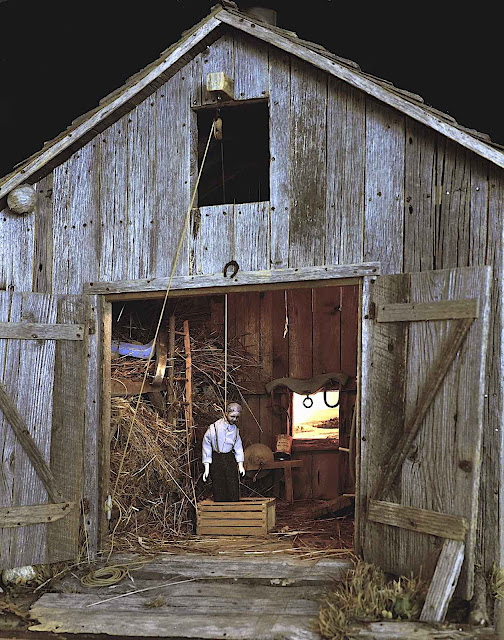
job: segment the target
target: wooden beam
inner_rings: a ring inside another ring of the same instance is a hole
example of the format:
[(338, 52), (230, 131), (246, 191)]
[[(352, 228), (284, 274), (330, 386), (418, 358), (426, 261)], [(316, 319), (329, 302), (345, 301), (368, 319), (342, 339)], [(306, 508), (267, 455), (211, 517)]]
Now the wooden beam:
[(59, 489), (53, 474), (30, 434), (26, 425), (18, 410), (3, 384), (0, 382), (0, 409), (11, 426), (17, 438), (31, 462), (37, 474), (44, 485), (49, 497), (53, 503), (65, 502), (64, 498)]
[(64, 502), (62, 503), (34, 505), (15, 507), (0, 508), (0, 528), (8, 528), (24, 526), (33, 524), (53, 522), (62, 518), (72, 512), (76, 505), (76, 502)]
[[(172, 279), (170, 291), (186, 290), (213, 289), (219, 290), (223, 293), (225, 289), (232, 290), (239, 286), (257, 285), (269, 289), (272, 285), (294, 283), (297, 288), (300, 281), (325, 281), (333, 279), (356, 278), (371, 275), (379, 275), (379, 262), (368, 263), (345, 265), (332, 265), (259, 271), (238, 271), (237, 275), (233, 278), (224, 277), (222, 273), (188, 276), (177, 276)], [(136, 294), (150, 292), (165, 292), (170, 282), (170, 277), (117, 281), (113, 282), (92, 282), (84, 285), (83, 292), (87, 294), (102, 294), (106, 295), (131, 293)]]
[(498, 150), (447, 122), (424, 107), (404, 98), (397, 94), (397, 89), (393, 88), (388, 89), (379, 81), (374, 80), (360, 71), (350, 68), (327, 56), (313, 51), (301, 42), (298, 43), (267, 26), (250, 19), (245, 19), (242, 14), (231, 11), (223, 11), (216, 15), (217, 19), (279, 48), (299, 58), (348, 83), (354, 87), (397, 109), (414, 119), (442, 134), (499, 166), (504, 168), (504, 154)]
[(395, 303), (379, 305), (376, 310), (376, 322), (404, 322), (438, 320), (444, 320), (462, 318), (477, 318), (479, 314), (479, 301), (475, 299), (473, 300), (453, 300), (422, 303)]
[(84, 325), (59, 324), (27, 323), (29, 322), (0, 322), (0, 339), (20, 339), (31, 340), (35, 339), (42, 340), (67, 340), (78, 341), (83, 340), (86, 329)]
[(369, 520), (380, 523), (450, 539), (464, 541), (469, 526), (467, 520), (460, 516), (449, 515), (433, 511), (382, 501), (370, 500), (368, 511)]
[(277, 461), (266, 463), (259, 465), (245, 464), (245, 469), (248, 471), (253, 470), (266, 469), (264, 470), (273, 469), (280, 469), (288, 467), (293, 468), (298, 468), (303, 466), (303, 460), (285, 460), (283, 461)]
[(464, 558), (464, 542), (457, 540), (445, 540), (436, 567), (420, 617), (420, 621), (427, 622), (442, 622), (445, 617), (448, 606), (455, 589), (460, 573)]
[(428, 375), (425, 387), (419, 395), (419, 400), (417, 406), (405, 428), (397, 446), (393, 452), (387, 465), (378, 483), (373, 497), (377, 497), (388, 492), (401, 468), (431, 403), (441, 385), (473, 322), (472, 318), (456, 320), (454, 326), (445, 341), (437, 360)]

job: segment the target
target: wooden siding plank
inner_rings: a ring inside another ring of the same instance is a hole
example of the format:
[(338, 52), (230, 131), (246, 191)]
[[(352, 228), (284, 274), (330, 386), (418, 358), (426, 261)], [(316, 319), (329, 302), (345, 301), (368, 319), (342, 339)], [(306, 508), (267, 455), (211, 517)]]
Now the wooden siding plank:
[(156, 183), (158, 179), (156, 168), (156, 147), (157, 143), (156, 134), (156, 100), (154, 95), (139, 104), (129, 115), (127, 151), (128, 155), (127, 211), (128, 229), (128, 278), (151, 277), (155, 272), (155, 258), (153, 251), (155, 233), (156, 205)]
[(312, 313), (312, 290), (307, 289), (289, 291), (287, 295), (288, 303), (289, 331), (288, 329), (289, 351), (289, 377), (304, 379), (308, 379), (313, 376), (312, 359), (312, 342), (313, 338)]
[[(377, 305), (387, 302), (407, 302), (409, 298), (409, 275), (404, 274), (376, 279), (366, 279), (363, 295), (362, 324), (361, 415), (360, 426), (361, 432), (358, 441), (360, 447), (359, 512), (362, 522), (360, 529), (360, 546), (367, 561), (377, 562), (387, 571), (393, 572), (399, 555), (399, 530), (392, 527), (388, 528), (370, 522), (366, 518), (368, 500), (374, 490), (382, 467), (403, 429), (405, 411), (404, 404), (405, 392), (407, 340), (407, 325), (402, 323), (392, 324), (377, 324), (369, 316), (369, 306), (372, 301)], [(392, 502), (398, 502), (399, 491), (395, 488), (386, 499)]]
[(69, 263), (71, 259), (70, 249), (70, 245), (68, 237), (68, 229), (70, 225), (69, 210), (69, 195), (70, 191), (69, 180), (69, 169), (70, 163), (68, 159), (67, 161), (55, 168), (53, 172), (53, 226), (52, 230), (53, 236), (52, 242), (53, 248), (52, 261), (52, 293), (59, 293), (66, 292), (68, 287), (68, 279)]
[(43, 340), (43, 339), (80, 341), (84, 339), (84, 333), (85, 329), (84, 325), (68, 324), (48, 324), (23, 322), (19, 323), (13, 322), (6, 323), (0, 322), (0, 339), (6, 339)]
[[(13, 499), (16, 473), (16, 467), (17, 461), (15, 453), (17, 441), (16, 437), (9, 422), (0, 410), (0, 474), (1, 480), (0, 507), (14, 507)], [(19, 354), (21, 343), (17, 341), (0, 340), (0, 382), (8, 387), (10, 396), (16, 404), (20, 386), (15, 382), (11, 382), (11, 368), (17, 369), (12, 364), (16, 362), (19, 368)], [(21, 299), (19, 295), (14, 296), (10, 293), (0, 292), (0, 318), (5, 321), (12, 320), (18, 321), (21, 317)], [(4, 568), (14, 566), (12, 557), (13, 541), (14, 534), (12, 530), (0, 528), (0, 567)]]
[[(304, 282), (329, 280), (334, 279), (351, 279), (371, 275), (378, 275), (380, 271), (380, 266), (377, 262), (352, 265), (333, 265), (314, 267), (309, 267), (252, 272), (239, 271), (236, 277), (232, 279), (223, 277), (222, 273), (211, 274), (199, 276), (178, 276), (173, 278), (171, 286), (172, 291), (187, 289), (198, 290), (207, 288), (236, 286), (243, 285), (262, 285), (266, 288), (276, 284), (299, 283), (299, 287)], [(165, 291), (170, 278), (154, 278), (152, 279), (140, 279), (111, 282), (90, 282), (83, 286), (84, 293), (91, 294), (111, 294)]]
[[(15, 404), (24, 424), (30, 435), (46, 467), (49, 463), (51, 435), (51, 420), (53, 397), (52, 393), (54, 376), (55, 341), (19, 341), (19, 358), (7, 363), (9, 371), (6, 387)], [(51, 475), (47, 475), (44, 483), (40, 478), (35, 467), (18, 438), (15, 447), (16, 464), (12, 500), (13, 506), (21, 506), (48, 502), (47, 482)], [(11, 552), (11, 566), (23, 566), (27, 564), (43, 563), (47, 561), (47, 540), (46, 525), (41, 524), (17, 529)], [(48, 323), (57, 321), (57, 311), (54, 297), (47, 294), (18, 294), (21, 298), (21, 320)], [(53, 502), (60, 502), (65, 500), (52, 483)], [(12, 386), (19, 386), (17, 394), (12, 398)]]
[(269, 52), (270, 122), (269, 136), (270, 142), (270, 203), (271, 269), (280, 269), (288, 266), (289, 254), (289, 222), (292, 198), (289, 168), (289, 164), (291, 141), (291, 128), (285, 124), (286, 117), (290, 118), (290, 56), (284, 52), (271, 48)]
[[(192, 230), (193, 274), (216, 274), (216, 278), (228, 283), (232, 282), (229, 278), (223, 278), (223, 269), (227, 262), (233, 259), (235, 254), (234, 231), (234, 205), (213, 205), (193, 210), (192, 221)], [(174, 278), (172, 282), (172, 290), (178, 280)]]
[(330, 77), (328, 81), (327, 124), (327, 188), (325, 230), (325, 264), (335, 264), (362, 260), (363, 255), (365, 168), (365, 101), (363, 93), (354, 89), (345, 83)]
[(35, 505), (15, 507), (0, 508), (0, 527), (4, 528), (25, 526), (34, 524), (55, 522), (68, 515), (76, 508), (76, 502), (62, 502), (64, 503)]
[(470, 226), (470, 161), (467, 150), (455, 144), (448, 140), (444, 140), (438, 154), (437, 163), (437, 174), (436, 199), (439, 210), (438, 215), (439, 234), (437, 238), (436, 255), (436, 268), (440, 269), (461, 266), (467, 266), (469, 262)]
[(252, 37), (245, 35), (234, 33), (234, 86), (235, 92), (234, 96), (236, 100), (244, 100), (267, 97), (269, 92), (268, 63), (268, 45)]
[(486, 257), (487, 263), (493, 267), (490, 329), (487, 362), (487, 391), (484, 399), (482, 465), (479, 506), (478, 561), (486, 572), (491, 571), (495, 563), (502, 567), (504, 560), (504, 529), (501, 525), (501, 515), (504, 511), (504, 431), (501, 427), (504, 423), (504, 379), (502, 375), (504, 336), (504, 288), (503, 265), (504, 230), (504, 181), (501, 170), (489, 166), (489, 190), (488, 227)]
[(445, 540), (435, 570), (420, 617), (420, 621), (427, 622), (443, 622), (452, 596), (455, 590), (462, 566), (464, 558), (464, 542), (456, 540)]
[[(366, 102), (366, 171), (364, 241), (364, 259), (379, 260), (384, 274), (402, 272), (403, 264), (404, 186), (404, 146), (405, 128), (404, 117), (392, 109), (368, 98)], [(386, 149), (386, 161), (383, 160)]]
[(348, 375), (352, 377), (357, 376), (357, 357), (359, 334), (359, 285), (350, 285), (341, 287), (341, 370)]
[[(290, 112), (291, 142), (290, 155), (291, 207), (289, 223), (289, 265), (298, 267), (324, 263), (324, 245), (327, 175), (326, 171), (327, 93), (327, 76), (300, 60), (291, 62), (291, 89)], [(310, 96), (310, 108), (306, 109), (306, 96)]]
[(129, 252), (128, 247), (128, 207), (127, 203), (128, 193), (128, 171), (129, 173), (127, 146), (128, 142), (128, 117), (126, 115), (94, 139), (100, 150), (100, 184), (99, 197), (101, 242), (100, 247), (100, 265), (99, 278), (114, 280), (123, 278), (128, 269)]
[(268, 270), (270, 264), (269, 229), (269, 202), (264, 202), (255, 203), (235, 204), (234, 209), (234, 258), (244, 271)]
[(234, 37), (230, 34), (224, 34), (223, 36), (210, 45), (203, 55), (202, 74), (201, 80), (202, 92), (202, 104), (214, 104), (218, 102), (217, 97), (213, 93), (206, 91), (206, 78), (208, 73), (213, 72), (223, 72), (233, 79), (234, 75)]
[[(259, 328), (259, 351), (260, 379), (269, 381), (273, 379), (273, 361), (274, 357), (273, 340), (273, 325), (274, 321), (273, 312), (273, 292), (266, 291), (259, 294), (260, 305)], [(272, 401), (270, 394), (263, 394), (260, 398), (259, 420), (262, 430), (260, 441), (268, 446), (274, 451), (276, 443), (276, 437), (277, 433), (274, 429), (274, 419)]]
[(407, 117), (406, 122), (405, 166), (405, 203), (404, 252), (404, 272), (412, 272), (430, 270), (434, 268), (435, 254), (435, 239), (437, 232), (435, 198), (436, 154), (438, 137), (433, 131), (411, 119)]
[(340, 371), (341, 367), (341, 344), (340, 340), (341, 324), (341, 287), (327, 287), (313, 290), (313, 333), (312, 366), (313, 376), (329, 372)]
[(470, 179), (470, 209), (469, 240), (469, 265), (474, 266), (480, 266), (486, 264), (486, 251), (488, 228), (488, 200), (489, 190), (488, 186), (489, 172), (489, 165), (485, 160), (469, 155), (470, 170), (471, 174)]
[[(197, 173), (197, 136), (196, 115), (191, 109), (191, 99), (195, 81), (191, 68), (184, 67), (154, 94), (157, 104), (156, 125), (156, 161), (154, 170), (156, 199), (154, 204), (155, 210), (153, 216), (152, 259), (156, 274), (170, 276), (177, 249), (184, 226), (194, 181)], [(185, 239), (175, 271), (176, 275), (189, 273), (189, 227), (185, 231)]]
[(26, 291), (31, 290), (32, 286), (35, 226), (34, 213), (26, 215), (18, 215), (11, 212), (6, 208), (0, 214), (0, 246), (5, 247), (0, 256), (0, 290), (7, 290)]
[(387, 304), (379, 305), (376, 310), (376, 322), (406, 322), (471, 318), (477, 318), (479, 314), (479, 300), (474, 300), (460, 300), (438, 301), (422, 303), (405, 303)]
[(37, 184), (37, 191), (38, 195), (34, 223), (35, 230), (34, 239), (33, 290), (45, 293), (52, 293), (53, 247), (53, 173), (51, 172)]
[[(398, 501), (405, 505), (462, 516), (468, 520), (469, 528), (466, 539), (466, 554), (458, 589), (460, 597), (471, 599), (472, 592), (479, 482), (481, 465), (482, 416), (484, 397), (484, 373), (488, 324), (490, 273), (487, 267), (471, 267), (447, 271), (436, 271), (412, 275), (411, 300), (480, 299), (480, 317), (475, 320), (456, 359), (446, 374), (444, 383), (437, 393), (427, 412), (422, 425), (405, 461), (400, 475), (401, 497)], [(452, 328), (454, 321), (435, 321), (426, 323), (411, 323), (409, 330), (409, 344), (405, 425), (410, 423), (433, 363)], [(426, 578), (431, 576), (435, 568), (434, 560), (439, 546), (435, 540), (417, 533), (405, 531), (399, 546), (399, 569), (418, 570), (420, 565)]]
[[(87, 332), (85, 342), (57, 341), (55, 353), (51, 440), (50, 447), (50, 459), (51, 469), (59, 486), (64, 487), (65, 498), (78, 503), (82, 500), (84, 435), (85, 431), (85, 404), (87, 388), (87, 367), (88, 345)], [(73, 559), (78, 555), (79, 546), (80, 508), (72, 512), (68, 517), (54, 525), (48, 525), (47, 555), (52, 562)], [(71, 296), (58, 300), (57, 321), (64, 322), (79, 320), (83, 322), (89, 321), (90, 315), (89, 300), (82, 296), (77, 297)]]
[(464, 541), (469, 524), (465, 518), (433, 511), (411, 507), (407, 507), (399, 504), (376, 500), (371, 500), (369, 505), (368, 516), (370, 520), (384, 524), (445, 538)]

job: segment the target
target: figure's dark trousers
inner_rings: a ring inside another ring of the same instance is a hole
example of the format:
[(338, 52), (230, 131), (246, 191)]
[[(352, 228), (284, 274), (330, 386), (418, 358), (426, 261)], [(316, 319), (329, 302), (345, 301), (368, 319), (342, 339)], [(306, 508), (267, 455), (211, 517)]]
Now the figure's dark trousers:
[(240, 497), (238, 469), (234, 454), (232, 451), (228, 453), (219, 453), (213, 450), (212, 455), (212, 462), (210, 465), (210, 476), (212, 481), (214, 500), (218, 502), (222, 502), (239, 501)]

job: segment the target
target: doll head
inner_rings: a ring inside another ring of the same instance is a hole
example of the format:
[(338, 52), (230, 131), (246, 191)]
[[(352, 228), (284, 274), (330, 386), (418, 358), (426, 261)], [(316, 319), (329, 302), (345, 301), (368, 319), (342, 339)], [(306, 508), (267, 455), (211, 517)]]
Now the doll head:
[(240, 416), (242, 409), (241, 405), (237, 403), (233, 402), (227, 405), (226, 412), (226, 418), (230, 424), (235, 424)]

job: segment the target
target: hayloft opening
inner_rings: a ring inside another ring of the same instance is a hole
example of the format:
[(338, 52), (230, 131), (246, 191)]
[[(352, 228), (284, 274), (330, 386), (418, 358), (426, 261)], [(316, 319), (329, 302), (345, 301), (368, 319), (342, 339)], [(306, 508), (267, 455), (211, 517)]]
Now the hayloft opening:
[[(353, 515), (355, 432), (354, 407), (356, 398), (359, 286), (349, 285), (177, 297), (169, 298), (157, 339), (153, 340), (163, 301), (150, 299), (113, 303), (112, 324), (110, 467), (109, 486), (114, 499), (109, 531), (114, 531), (114, 549), (161, 551), (167, 547), (200, 550), (209, 545), (218, 548), (220, 537), (213, 529), (207, 534), (197, 526), (194, 505), (213, 498), (212, 482), (203, 482), (202, 441), (208, 426), (222, 417), (226, 398), (243, 406), (239, 427), (245, 453), (246, 476), (240, 479), (241, 498), (276, 499), (277, 518), (270, 542), (277, 553), (282, 545), (289, 549), (351, 548), (353, 544)], [(320, 377), (328, 379), (312, 394), (314, 411), (302, 414), (296, 395), (302, 401), (308, 394), (295, 394), (289, 384), (317, 384)], [(240, 549), (254, 542), (233, 531)], [(299, 539), (282, 533), (302, 530)], [(337, 374), (345, 384), (335, 384)], [(142, 382), (147, 365), (147, 378)]]
[(197, 113), (198, 141), (198, 164), (200, 168), (213, 120), (219, 119), (219, 130), (211, 142), (201, 177), (198, 194), (198, 206), (240, 203), (259, 202), (269, 200), (269, 111), (267, 102), (256, 102), (230, 107), (221, 107), (217, 109), (200, 109)]

